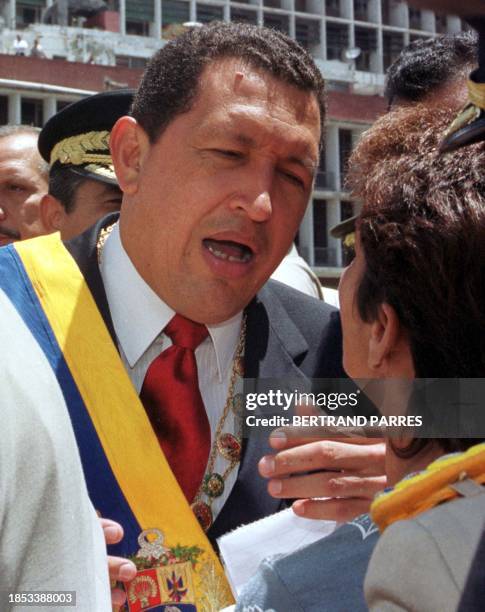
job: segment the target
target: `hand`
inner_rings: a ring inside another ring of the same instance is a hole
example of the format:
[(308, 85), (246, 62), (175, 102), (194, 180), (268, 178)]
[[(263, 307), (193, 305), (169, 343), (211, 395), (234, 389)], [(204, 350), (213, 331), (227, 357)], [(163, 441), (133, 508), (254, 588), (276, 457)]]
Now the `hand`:
[[(108, 555), (108, 569), (112, 587), (111, 592), (112, 605), (116, 607), (123, 605), (126, 599), (126, 593), (121, 589), (116, 587), (116, 582), (121, 581), (125, 582), (133, 579), (136, 574), (136, 566), (129, 560), (123, 558)], [(102, 526), (105, 538), (106, 545), (115, 544), (121, 541), (123, 537), (123, 528), (117, 523), (108, 519), (100, 518), (101, 528)]]
[[(345, 522), (367, 511), (375, 494), (386, 486), (384, 459), (385, 455), (385, 443), (380, 439), (359, 437), (328, 437), (329, 429), (321, 430), (321, 438), (315, 440), (319, 433), (316, 427), (307, 432), (301, 427), (285, 427), (277, 430), (270, 435), (270, 445), (277, 451), (275, 455), (268, 455), (262, 458), (259, 464), (260, 475), (269, 478), (268, 491), (275, 498), (300, 498), (292, 504), (295, 514), (306, 518), (335, 520), (339, 522)], [(331, 499), (314, 499), (326, 497)]]

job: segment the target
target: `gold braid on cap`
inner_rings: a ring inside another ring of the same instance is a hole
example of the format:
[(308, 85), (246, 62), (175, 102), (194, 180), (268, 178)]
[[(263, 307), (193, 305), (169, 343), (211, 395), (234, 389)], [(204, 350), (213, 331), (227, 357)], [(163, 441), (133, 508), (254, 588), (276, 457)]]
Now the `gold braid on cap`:
[(467, 84), (469, 100), (449, 127), (446, 132), (444, 138), (447, 138), (459, 130), (470, 124), (479, 118), (482, 111), (485, 111), (485, 83), (477, 83), (471, 79), (468, 79)]
[[(50, 163), (51, 167), (57, 160), (62, 164), (67, 164), (78, 165), (92, 163), (98, 163), (108, 165), (112, 164), (112, 160), (109, 152), (109, 131), (92, 131), (64, 139), (59, 142), (53, 147), (50, 158)], [(95, 153), (92, 151), (107, 151), (107, 153)]]
[(355, 231), (348, 233), (345, 237), (343, 241), (344, 246), (348, 248), (352, 248), (355, 247)]
[(485, 83), (477, 83), (469, 78), (467, 84), (469, 95), (469, 99), (472, 104), (482, 110), (485, 110)]

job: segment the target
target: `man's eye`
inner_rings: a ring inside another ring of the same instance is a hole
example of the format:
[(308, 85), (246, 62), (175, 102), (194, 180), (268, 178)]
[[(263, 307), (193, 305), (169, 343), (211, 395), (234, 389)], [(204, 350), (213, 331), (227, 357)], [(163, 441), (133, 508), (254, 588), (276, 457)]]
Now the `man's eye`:
[(305, 183), (303, 179), (302, 179), (297, 175), (287, 171), (283, 170), (282, 169), (281, 173), (284, 177), (286, 179), (290, 182), (304, 190), (305, 187)]
[(243, 154), (239, 151), (226, 149), (214, 149), (213, 151), (217, 154), (224, 157), (231, 159), (239, 159), (241, 158)]
[(16, 184), (10, 184), (9, 183), (8, 188), (10, 191), (19, 192), (24, 191), (25, 189), (22, 185)]

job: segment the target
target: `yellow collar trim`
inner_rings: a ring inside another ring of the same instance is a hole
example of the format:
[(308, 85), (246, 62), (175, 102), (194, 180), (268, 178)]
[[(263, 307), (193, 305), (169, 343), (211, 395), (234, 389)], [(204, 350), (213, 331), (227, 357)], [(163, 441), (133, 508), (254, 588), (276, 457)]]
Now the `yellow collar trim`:
[(371, 507), (371, 514), (372, 518), (382, 532), (395, 521), (412, 518), (433, 507), (445, 501), (458, 497), (458, 493), (450, 486), (456, 482), (469, 478), (480, 484), (485, 483), (485, 443), (481, 443), (472, 447), (465, 452), (444, 457), (433, 462), (422, 472), (399, 482), (392, 490), (384, 492), (377, 496)]

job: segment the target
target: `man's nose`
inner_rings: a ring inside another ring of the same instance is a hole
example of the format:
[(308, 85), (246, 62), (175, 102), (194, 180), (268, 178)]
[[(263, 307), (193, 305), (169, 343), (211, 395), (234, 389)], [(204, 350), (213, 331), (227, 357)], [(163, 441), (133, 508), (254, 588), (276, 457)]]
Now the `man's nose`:
[(271, 195), (274, 171), (270, 164), (265, 164), (264, 168), (258, 167), (254, 164), (249, 172), (243, 177), (244, 182), (239, 190), (234, 195), (231, 206), (235, 209), (243, 209), (252, 221), (259, 222), (264, 222), (270, 219), (272, 212), (272, 200)]
[(272, 209), (271, 197), (268, 191), (259, 191), (255, 194), (253, 190), (252, 194), (244, 195), (239, 195), (234, 198), (232, 204), (232, 208), (235, 210), (239, 209), (244, 210), (250, 219), (256, 222), (265, 222), (271, 217)]

